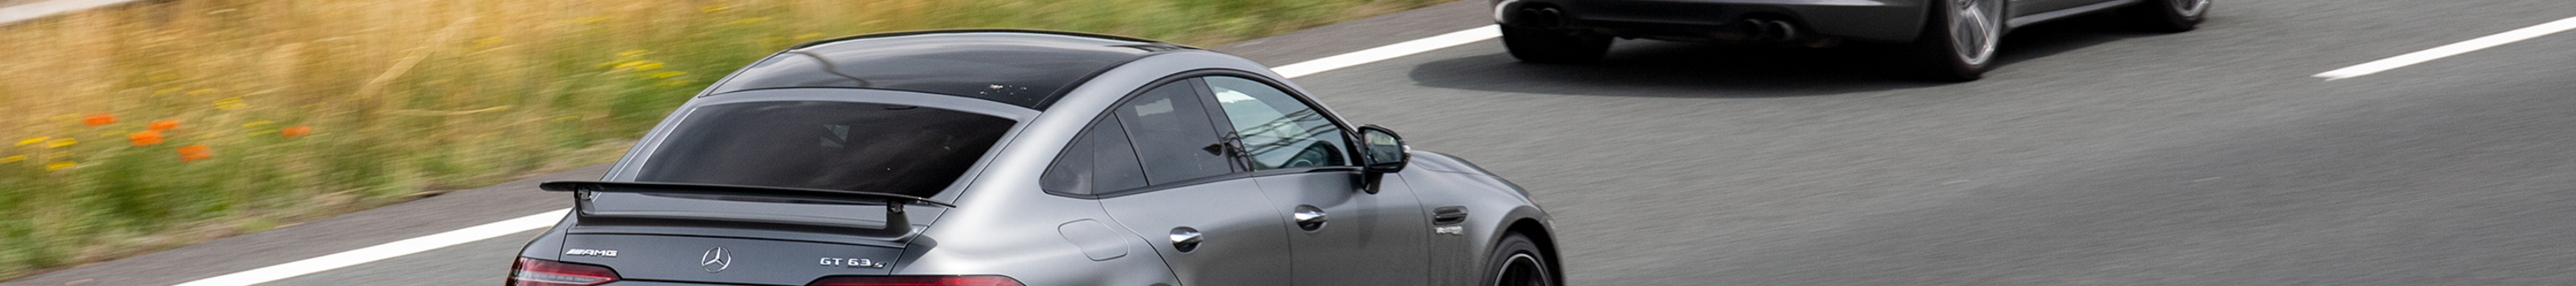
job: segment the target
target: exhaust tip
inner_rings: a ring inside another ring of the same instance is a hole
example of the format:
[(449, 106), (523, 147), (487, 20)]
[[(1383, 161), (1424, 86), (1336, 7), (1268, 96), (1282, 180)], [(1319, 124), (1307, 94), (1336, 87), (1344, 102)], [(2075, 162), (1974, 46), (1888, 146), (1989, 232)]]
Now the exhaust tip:
[(1562, 12), (1552, 7), (1542, 7), (1538, 8), (1527, 8), (1520, 10), (1520, 16), (1517, 24), (1525, 26), (1541, 28), (1560, 28), (1564, 26), (1564, 21)]
[(1799, 28), (1792, 22), (1777, 20), (1766, 20), (1771, 31), (1765, 32), (1771, 35), (1771, 39), (1778, 41), (1794, 41), (1799, 39), (1803, 36), (1799, 32)]
[(1770, 42), (1786, 42), (1799, 40), (1805, 37), (1798, 26), (1792, 22), (1782, 20), (1764, 19), (1746, 19), (1739, 25), (1743, 40)]

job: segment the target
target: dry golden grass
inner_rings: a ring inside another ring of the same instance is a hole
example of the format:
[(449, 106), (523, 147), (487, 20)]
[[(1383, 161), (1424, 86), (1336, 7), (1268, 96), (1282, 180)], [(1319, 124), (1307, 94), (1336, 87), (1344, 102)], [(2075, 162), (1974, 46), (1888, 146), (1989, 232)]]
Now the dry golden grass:
[[(104, 9), (0, 27), (0, 145), (0, 178), (0, 280), (44, 269), (129, 255), (391, 203), (425, 191), (484, 185), (523, 175), (611, 161), (644, 129), (710, 81), (778, 48), (827, 37), (873, 32), (938, 28), (1017, 27), (1109, 33), (1211, 45), (1432, 4), (1437, 0), (710, 0), (679, 1), (579, 0), (423, 0), (331, 1), (182, 0)], [(90, 124), (108, 116), (114, 123)]]

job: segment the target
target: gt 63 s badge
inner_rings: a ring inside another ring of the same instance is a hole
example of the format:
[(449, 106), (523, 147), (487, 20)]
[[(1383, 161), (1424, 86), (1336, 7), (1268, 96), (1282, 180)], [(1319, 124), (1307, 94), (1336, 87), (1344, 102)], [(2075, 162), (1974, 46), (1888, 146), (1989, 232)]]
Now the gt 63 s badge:
[(878, 261), (873, 261), (869, 259), (853, 258), (837, 258), (825, 257), (818, 260), (821, 266), (830, 267), (846, 267), (869, 268), (883, 268), (888, 266), (888, 262)]

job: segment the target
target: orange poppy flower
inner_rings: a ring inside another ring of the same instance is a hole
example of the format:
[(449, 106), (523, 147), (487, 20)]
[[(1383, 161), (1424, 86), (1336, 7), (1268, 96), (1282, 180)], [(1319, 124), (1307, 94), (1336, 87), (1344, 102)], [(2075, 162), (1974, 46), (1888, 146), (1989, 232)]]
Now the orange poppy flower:
[(86, 126), (96, 126), (114, 123), (116, 122), (116, 117), (109, 113), (97, 113), (88, 115), (83, 118)]
[(148, 126), (149, 130), (157, 131), (173, 129), (179, 126), (179, 120), (161, 120), (152, 122)]
[(290, 138), (305, 136), (311, 134), (312, 128), (308, 126), (296, 126), (285, 128), (280, 130), (281, 135)]
[(210, 148), (204, 145), (190, 145), (177, 148), (177, 151), (180, 155), (183, 162), (207, 159), (212, 157)]
[(158, 131), (143, 131), (129, 134), (128, 136), (133, 146), (147, 146), (162, 143), (164, 139), (163, 135)]

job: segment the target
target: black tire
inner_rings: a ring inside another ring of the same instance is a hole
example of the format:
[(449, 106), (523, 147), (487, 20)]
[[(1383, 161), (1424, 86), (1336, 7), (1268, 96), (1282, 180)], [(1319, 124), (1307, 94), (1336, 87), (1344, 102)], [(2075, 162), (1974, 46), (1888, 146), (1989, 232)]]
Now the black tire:
[[(1961, 82), (1978, 80), (1994, 64), (2002, 33), (2003, 18), (2002, 0), (1930, 0), (1928, 15), (1920, 37), (1914, 44), (1919, 73), (1927, 79), (1943, 81)], [(1975, 7), (1982, 18), (1973, 19), (1961, 14), (1966, 10), (1957, 7)], [(1957, 1), (1971, 1), (1980, 6), (1957, 6)], [(1962, 23), (1979, 23), (1973, 27), (1964, 27)], [(1974, 33), (1959, 31), (1972, 28), (1979, 31)], [(1965, 39), (1961, 37), (1978, 37), (1982, 39)], [(1976, 41), (1972, 45), (1964, 41)]]
[(2147, 0), (2143, 3), (2125, 8), (2124, 13), (2141, 28), (2149, 31), (2173, 33), (2190, 31), (2205, 20), (2213, 1), (2209, 0)]
[(1577, 32), (1515, 27), (1510, 25), (1502, 25), (1503, 41), (1511, 54), (1516, 58), (1524, 62), (1569, 64), (1598, 62), (1611, 44), (1612, 37), (1604, 35), (1594, 35)]
[(1526, 236), (1519, 233), (1510, 233), (1497, 243), (1493, 251), (1489, 256), (1487, 277), (1481, 285), (1504, 286), (1548, 286), (1563, 285), (1563, 281), (1553, 265), (1549, 254)]

